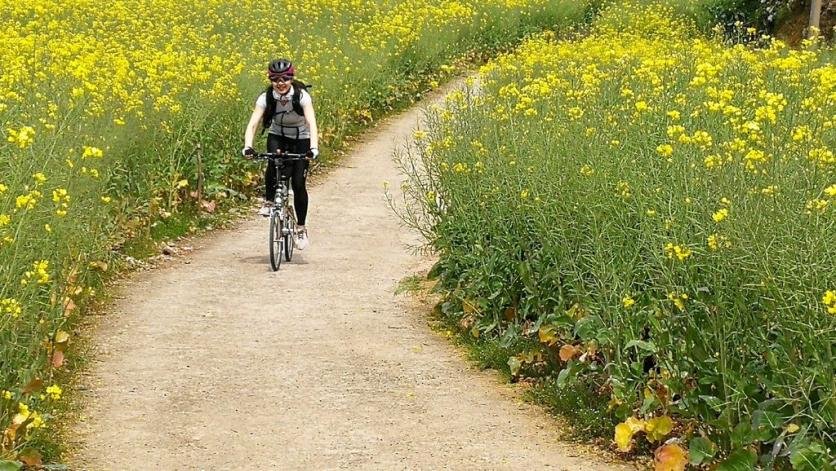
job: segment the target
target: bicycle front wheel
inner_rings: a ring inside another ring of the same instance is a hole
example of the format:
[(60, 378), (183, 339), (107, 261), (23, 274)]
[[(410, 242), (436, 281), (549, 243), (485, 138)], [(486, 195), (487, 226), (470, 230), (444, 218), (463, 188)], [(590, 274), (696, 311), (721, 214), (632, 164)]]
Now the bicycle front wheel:
[(282, 252), (282, 241), (283, 237), (282, 230), (283, 223), (280, 211), (273, 211), (270, 220), (269, 246), (270, 256), (270, 265), (273, 271), (276, 271), (280, 268)]
[(284, 248), (285, 260), (289, 262), (291, 260), (294, 248), (294, 239), (296, 228), (296, 221), (293, 208), (287, 206), (286, 211), (284, 229), (285, 227), (284, 244)]

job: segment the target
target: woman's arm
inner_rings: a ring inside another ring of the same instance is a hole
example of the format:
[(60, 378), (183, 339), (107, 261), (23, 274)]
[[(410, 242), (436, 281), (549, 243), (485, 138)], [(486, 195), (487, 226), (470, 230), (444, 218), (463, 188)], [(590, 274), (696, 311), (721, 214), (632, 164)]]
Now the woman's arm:
[(245, 133), (245, 140), (244, 147), (253, 147), (253, 142), (255, 135), (257, 129), (262, 120), (265, 109), (257, 106), (253, 110), (248, 124)]
[(312, 103), (307, 103), (303, 105), (303, 112), (310, 132), (311, 148), (314, 149), (314, 148), (318, 150), (318, 129), (314, 109)]

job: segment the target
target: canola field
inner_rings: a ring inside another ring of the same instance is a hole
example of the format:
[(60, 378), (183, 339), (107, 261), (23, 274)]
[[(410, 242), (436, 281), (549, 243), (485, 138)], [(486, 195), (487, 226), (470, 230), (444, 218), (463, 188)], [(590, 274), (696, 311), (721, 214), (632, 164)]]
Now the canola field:
[(431, 273), (446, 296), (439, 310), (475, 344), (497, 346), (510, 377), (533, 382), (554, 391), (587, 391), (605, 405), (584, 425), (590, 428), (609, 422), (608, 434), (620, 453), (654, 450), (657, 470), (717, 465), (721, 469), (832, 469), (836, 452), (836, 166), (836, 70), (833, 47), (813, 40), (796, 49), (741, 26), (734, 41), (697, 34), (694, 25), (662, 6), (621, 5), (601, 11), (587, 37), (566, 41), (546, 32), (486, 65), (468, 90), (451, 95), (445, 108), (434, 110), (429, 128), (416, 132), (416, 147), (400, 158), (410, 178), (401, 215), (424, 234), (441, 259)]
[(244, 127), (257, 95), (266, 85), (265, 70), (268, 60), (286, 56), (295, 62), (301, 80), (312, 85), (325, 150), (339, 148), (345, 136), (368, 126), (376, 117), (412, 101), (451, 75), (459, 62), (509, 47), (524, 35), (547, 28), (562, 28), (582, 20), (588, 2), (532, 0), (374, 0), (279, 2), (213, 0), (203, 1), (0, 0), (0, 253), (0, 462), (18, 459), (32, 463), (57, 459), (60, 448), (55, 448), (56, 413), (67, 396), (66, 370), (74, 365), (74, 325), (114, 269), (125, 264), (124, 250), (137, 239), (169, 226), (196, 227), (204, 215), (239, 204), (260, 179), (261, 170), (239, 159)]

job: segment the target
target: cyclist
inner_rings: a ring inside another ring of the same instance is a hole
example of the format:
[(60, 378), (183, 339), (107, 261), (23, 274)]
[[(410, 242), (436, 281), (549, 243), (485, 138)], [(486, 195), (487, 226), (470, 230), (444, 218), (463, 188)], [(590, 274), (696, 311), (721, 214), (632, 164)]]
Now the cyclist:
[[(267, 73), (271, 86), (257, 98), (253, 111), (246, 129), (242, 154), (246, 157), (254, 155), (253, 141), (260, 122), (268, 132), (267, 141), (267, 152), (283, 151), (293, 153), (306, 154), (308, 158), (314, 159), (318, 158), (318, 129), (311, 97), (302, 84), (295, 81), (295, 67), (288, 59), (276, 59), (269, 63)], [(294, 239), (296, 247), (303, 251), (309, 242), (305, 225), (308, 207), (308, 194), (305, 185), (309, 162), (300, 160), (287, 163), (290, 168), (291, 181), (297, 218), (297, 229)], [(269, 216), (278, 186), (274, 161), (268, 161), (265, 177), (265, 197), (263, 205), (258, 213), (263, 216)]]

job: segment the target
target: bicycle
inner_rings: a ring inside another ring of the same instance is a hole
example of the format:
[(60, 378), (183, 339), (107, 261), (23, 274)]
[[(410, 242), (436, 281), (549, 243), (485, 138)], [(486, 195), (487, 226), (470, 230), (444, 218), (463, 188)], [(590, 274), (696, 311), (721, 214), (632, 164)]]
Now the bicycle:
[(270, 265), (273, 271), (279, 270), (283, 255), (286, 262), (291, 262), (294, 246), (293, 238), (296, 230), (296, 214), (289, 195), (290, 187), (290, 175), (285, 175), (283, 171), (286, 163), (302, 160), (312, 160), (304, 154), (298, 154), (283, 152), (277, 153), (257, 153), (252, 156), (253, 160), (270, 160), (274, 162), (277, 174), (278, 186), (273, 206), (270, 211), (269, 249), (270, 259)]

